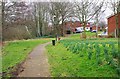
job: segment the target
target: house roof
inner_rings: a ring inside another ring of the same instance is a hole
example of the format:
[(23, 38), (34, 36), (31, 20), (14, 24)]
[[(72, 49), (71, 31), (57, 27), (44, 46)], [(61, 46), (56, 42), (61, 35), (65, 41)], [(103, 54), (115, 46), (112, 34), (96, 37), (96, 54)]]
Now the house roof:
[[(113, 14), (109, 16), (108, 15), (108, 19), (115, 16), (117, 14)], [(120, 11), (118, 14), (120, 15)]]

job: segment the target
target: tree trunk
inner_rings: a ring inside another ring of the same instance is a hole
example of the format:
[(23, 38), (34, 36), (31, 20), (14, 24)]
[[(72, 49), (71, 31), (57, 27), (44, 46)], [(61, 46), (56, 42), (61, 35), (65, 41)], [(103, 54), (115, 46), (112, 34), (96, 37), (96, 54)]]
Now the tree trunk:
[[(2, 18), (1, 22), (2, 20), (2, 24), (3, 32), (4, 32), (5, 28), (4, 30), (5, 26), (5, 15), (4, 11), (5, 7), (5, 3), (6, 2), (2, 1)], [(4, 41), (4, 35), (2, 33), (3, 39), (2, 37), (2, 41)]]
[(38, 19), (36, 18), (38, 18), (35, 14), (35, 21), (36, 31), (35, 29), (36, 33), (36, 37), (40, 37), (39, 36), (38, 28), (39, 30), (38, 26), (39, 27), (38, 23)]
[(97, 12), (96, 19), (96, 39), (98, 36), (98, 17), (99, 17)]
[(40, 24), (40, 36), (43, 36), (42, 29), (43, 26), (41, 22)]
[(118, 12), (115, 16), (116, 20), (116, 36), (114, 37), (118, 38), (119, 34), (119, 22), (118, 24), (119, 20), (118, 22), (119, 16), (118, 18), (119, 13)]
[(83, 27), (84, 32), (82, 34), (82, 38), (86, 39), (86, 32), (85, 28), (87, 24), (85, 23), (87, 22), (84, 22)]
[(64, 29), (64, 20), (62, 15), (62, 36), (65, 36)]
[(38, 11), (39, 13), (38, 12), (39, 16), (39, 20), (38, 23), (39, 21), (38, 30), (38, 34), (40, 38), (41, 35), (41, 29), (42, 25), (41, 20), (41, 15), (40, 11)]

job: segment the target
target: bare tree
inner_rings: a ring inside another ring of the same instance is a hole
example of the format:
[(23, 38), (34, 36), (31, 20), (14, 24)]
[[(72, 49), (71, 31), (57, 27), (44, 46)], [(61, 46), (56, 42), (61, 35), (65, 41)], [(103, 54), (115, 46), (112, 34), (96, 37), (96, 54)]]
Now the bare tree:
[(103, 29), (103, 28), (107, 26), (106, 22), (104, 21), (99, 21), (98, 25)]
[(25, 39), (32, 38), (34, 35), (34, 30), (33, 32), (34, 28), (34, 24), (32, 12), (32, 8), (29, 3), (21, 2), (6, 2), (5, 4), (4, 2), (4, 7), (2, 8), (5, 8), (1, 10), (3, 10), (2, 13), (3, 18), (2, 16), (2, 21), (3, 25), (2, 23), (3, 29), (3, 37), (5, 40), (8, 39)]
[(36, 2), (38, 3), (34, 3), (34, 10), (35, 8), (34, 16), (36, 24), (37, 31), (37, 35), (38, 37), (43, 36), (43, 30), (44, 32), (43, 28), (48, 25), (46, 25), (47, 23), (47, 19), (46, 18), (48, 15), (48, 11), (47, 13), (48, 7), (48, 3), (44, 2)]
[(35, 22), (35, 27), (36, 27), (35, 31), (36, 33), (36, 37), (39, 36), (38, 29), (37, 30), (38, 25), (38, 21), (37, 14), (37, 3), (34, 2), (33, 5), (34, 10), (33, 14)]
[(2, 1), (0, 1), (0, 42), (2, 39)]
[[(105, 2), (104, 9), (102, 10), (102, 6), (101, 5), (98, 5), (98, 7), (95, 8), (95, 12), (97, 13), (95, 15), (94, 17), (95, 17), (95, 24), (96, 24), (96, 38), (98, 34), (98, 25), (99, 25), (99, 23), (102, 16), (101, 15), (104, 13), (107, 7), (107, 6)], [(102, 24), (105, 24), (105, 23), (102, 23)], [(101, 7), (100, 6), (101, 6)], [(100, 8), (100, 9), (99, 8)], [(98, 9), (99, 9), (99, 10)], [(98, 11), (97, 10), (98, 10)], [(103, 22), (103, 21), (102, 21)]]
[[(53, 24), (55, 29), (55, 33), (59, 34), (61, 34), (63, 37), (65, 33), (64, 28), (65, 30), (64, 26), (64, 22), (66, 18), (70, 15), (72, 10), (71, 11), (72, 7), (72, 4), (68, 2), (51, 2), (50, 5), (49, 12), (50, 10), (51, 20)], [(60, 25), (61, 25), (61, 26), (60, 27)], [(60, 33), (58, 33), (58, 32), (59, 32)]]
[(82, 21), (84, 31), (82, 35), (83, 38), (86, 38), (85, 28), (87, 24), (87, 22), (93, 18), (99, 11), (100, 13), (100, 11), (103, 6), (104, 2), (102, 0), (101, 2), (98, 0), (82, 0), (79, 2), (75, 2), (76, 11), (75, 9), (76, 13), (76, 15), (77, 15), (80, 21), (81, 23)]
[(63, 30), (65, 29), (64, 26), (64, 22), (67, 17), (70, 17), (68, 16), (72, 14), (72, 12), (73, 8), (72, 10), (73, 5), (70, 3), (68, 2), (64, 3), (66, 2), (63, 3), (62, 1), (60, 4), (59, 2), (60, 9), (59, 7), (59, 12), (61, 16), (61, 20), (62, 24), (61, 22), (62, 27), (61, 28), (62, 32), (62, 36), (64, 36), (65, 32), (64, 34), (65, 31)]

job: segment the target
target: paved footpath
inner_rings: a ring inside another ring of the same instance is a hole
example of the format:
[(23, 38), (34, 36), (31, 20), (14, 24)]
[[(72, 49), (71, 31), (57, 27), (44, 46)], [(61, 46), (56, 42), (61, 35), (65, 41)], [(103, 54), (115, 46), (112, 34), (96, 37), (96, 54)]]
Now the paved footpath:
[(49, 68), (48, 59), (45, 53), (45, 46), (49, 44), (50, 44), (50, 42), (48, 43), (42, 44), (38, 46), (34, 49), (33, 50), (29, 55), (24, 64), (23, 65), (24, 70), (20, 73), (19, 73), (18, 77), (50, 77), (50, 73)]

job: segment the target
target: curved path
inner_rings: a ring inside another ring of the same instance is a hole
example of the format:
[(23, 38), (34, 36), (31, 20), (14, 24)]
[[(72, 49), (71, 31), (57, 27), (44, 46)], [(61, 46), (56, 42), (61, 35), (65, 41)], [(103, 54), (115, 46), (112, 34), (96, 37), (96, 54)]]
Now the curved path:
[(49, 41), (48, 43), (42, 44), (41, 44), (34, 49), (33, 50), (29, 55), (28, 57), (22, 66), (23, 66), (24, 69), (23, 70), (21, 73), (19, 73), (18, 77), (50, 77), (49, 66), (47, 56), (45, 54), (45, 46), (51, 43)]

